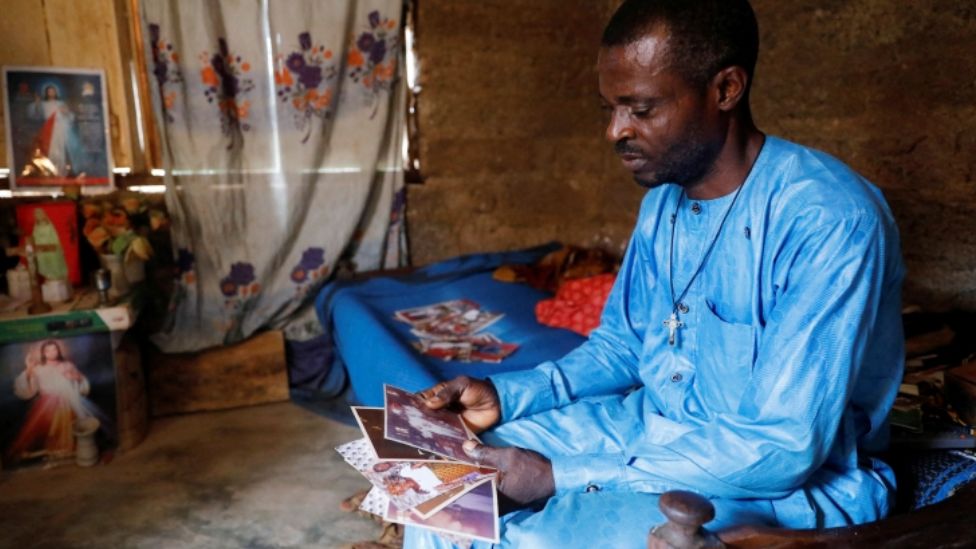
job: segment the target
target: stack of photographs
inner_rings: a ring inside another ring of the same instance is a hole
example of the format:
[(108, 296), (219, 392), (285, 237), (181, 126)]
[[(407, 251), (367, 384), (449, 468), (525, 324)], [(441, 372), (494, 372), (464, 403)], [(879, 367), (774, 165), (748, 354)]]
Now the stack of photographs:
[(373, 486), (360, 508), (381, 517), (385, 520), (433, 530), (454, 540), (479, 540), (497, 543), (499, 532), (496, 481), (496, 470), (473, 464), (460, 445), (465, 441), (477, 439), (458, 414), (442, 410), (429, 410), (417, 395), (386, 384), (384, 408), (352, 407), (365, 438), (341, 445), (337, 449), (344, 459), (370, 481)]
[(503, 342), (493, 335), (479, 332), (502, 318), (502, 314), (481, 310), (478, 303), (465, 299), (458, 299), (415, 308), (396, 311), (393, 318), (411, 325), (411, 332), (420, 339), (413, 344), (421, 353), (447, 361), (476, 362), (488, 362), (497, 363), (518, 349), (517, 344)]

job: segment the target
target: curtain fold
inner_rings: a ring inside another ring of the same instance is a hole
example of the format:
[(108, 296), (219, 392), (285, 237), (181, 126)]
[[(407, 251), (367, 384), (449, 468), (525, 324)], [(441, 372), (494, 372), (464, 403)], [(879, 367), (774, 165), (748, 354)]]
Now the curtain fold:
[(402, 7), (399, 0), (142, 0), (141, 15), (156, 114), (160, 123), (168, 207), (173, 220), (172, 235), (180, 271), (164, 328), (152, 339), (165, 352), (185, 352), (239, 341), (265, 327), (285, 328), (295, 321), (344, 253), (351, 255), (361, 270), (398, 266), (404, 261), (403, 206), (403, 174), (400, 155), (403, 110), (398, 76)]

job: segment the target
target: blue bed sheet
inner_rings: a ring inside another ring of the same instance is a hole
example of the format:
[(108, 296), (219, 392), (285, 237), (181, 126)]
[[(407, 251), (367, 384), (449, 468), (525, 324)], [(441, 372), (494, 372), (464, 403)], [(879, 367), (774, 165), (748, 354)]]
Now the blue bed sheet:
[[(583, 342), (583, 337), (570, 331), (541, 325), (535, 320), (534, 304), (550, 295), (525, 285), (499, 282), (492, 279), (492, 271), (502, 264), (532, 263), (559, 245), (552, 244), (523, 251), (465, 256), (431, 265), (402, 277), (380, 277), (353, 283), (337, 282), (325, 287), (316, 299), (316, 310), (335, 347), (333, 368), (345, 368), (352, 388), (351, 399), (364, 405), (379, 406), (383, 404), (382, 385), (386, 383), (416, 391), (461, 374), (480, 377), (494, 373), (531, 368), (544, 361), (559, 358)], [(499, 363), (445, 361), (419, 354), (410, 344), (417, 339), (410, 331), (410, 326), (393, 318), (394, 311), (460, 298), (475, 300), (485, 310), (504, 313), (504, 317), (483, 331), (520, 346), (515, 353)]]

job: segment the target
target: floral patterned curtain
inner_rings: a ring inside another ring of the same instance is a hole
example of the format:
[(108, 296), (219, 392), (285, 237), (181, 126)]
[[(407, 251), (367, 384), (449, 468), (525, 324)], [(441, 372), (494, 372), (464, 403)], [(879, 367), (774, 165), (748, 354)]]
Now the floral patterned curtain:
[(402, 8), (401, 0), (142, 0), (141, 15), (157, 116), (161, 127), (167, 195), (180, 274), (164, 328), (153, 340), (166, 352), (184, 352), (238, 341), (263, 328), (301, 325), (311, 299), (344, 254), (350, 254), (359, 270), (396, 266), (403, 260), (403, 179), (399, 153), (402, 118), (397, 80)]

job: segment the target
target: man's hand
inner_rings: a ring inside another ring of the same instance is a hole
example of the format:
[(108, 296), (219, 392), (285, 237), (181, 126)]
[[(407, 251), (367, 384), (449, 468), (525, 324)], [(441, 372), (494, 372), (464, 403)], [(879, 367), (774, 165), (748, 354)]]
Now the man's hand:
[(463, 448), (477, 463), (495, 468), (499, 471), (498, 488), (499, 492), (519, 508), (544, 501), (554, 495), (555, 489), (551, 463), (545, 456), (533, 451), (514, 447), (500, 448), (482, 445), (476, 441), (470, 440), (464, 443)]
[(489, 381), (475, 379), (464, 376), (459, 376), (449, 381), (440, 383), (431, 388), (424, 391), (419, 394), (429, 408), (436, 409), (447, 408), (456, 410), (475, 433), (479, 433), (488, 429), (497, 424), (501, 416), (499, 398), (493, 385)]

